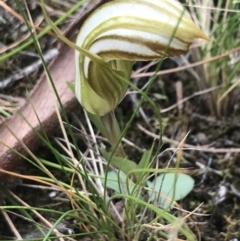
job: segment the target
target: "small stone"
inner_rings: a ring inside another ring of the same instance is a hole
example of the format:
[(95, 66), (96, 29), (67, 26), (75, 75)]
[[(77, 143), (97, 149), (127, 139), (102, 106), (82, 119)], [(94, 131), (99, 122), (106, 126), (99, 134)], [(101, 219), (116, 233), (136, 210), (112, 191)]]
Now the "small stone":
[(19, 30), (23, 33), (27, 32), (28, 30), (28, 29), (27, 25), (23, 24), (20, 28)]
[(209, 142), (208, 138), (205, 133), (201, 132), (200, 132), (196, 134), (196, 138), (199, 144), (205, 145), (206, 144)]

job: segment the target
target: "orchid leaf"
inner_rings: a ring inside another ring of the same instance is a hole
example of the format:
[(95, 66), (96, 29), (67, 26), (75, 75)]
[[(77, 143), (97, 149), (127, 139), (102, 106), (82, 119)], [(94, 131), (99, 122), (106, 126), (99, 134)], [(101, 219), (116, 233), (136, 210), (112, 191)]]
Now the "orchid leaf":
[(130, 173), (128, 172), (137, 169), (137, 164), (134, 162), (126, 158), (118, 156), (112, 155), (112, 153), (111, 152), (107, 152), (106, 150), (102, 148), (101, 151), (102, 154), (105, 159), (117, 168), (119, 169), (126, 174)]
[[(137, 169), (139, 169), (143, 170), (148, 168), (150, 163), (152, 151), (152, 149), (150, 150), (144, 150), (144, 152), (140, 161), (137, 166)], [(137, 178), (137, 180), (140, 180), (143, 174), (142, 172), (136, 172), (135, 174)]]
[[(116, 172), (112, 171), (111, 171), (106, 174), (106, 186), (111, 189), (112, 189), (118, 193), (127, 194), (132, 193), (136, 185), (136, 184), (129, 179), (128, 179), (126, 174), (121, 171)], [(105, 181), (103, 179), (102, 181), (103, 185)]]
[(159, 206), (163, 208), (166, 208), (169, 204), (170, 206), (173, 201), (177, 201), (182, 199), (188, 195), (193, 188), (194, 186), (194, 182), (193, 178), (188, 175), (180, 173), (165, 173), (167, 174), (162, 174), (157, 177), (153, 182), (148, 181), (147, 184), (150, 189), (149, 194), (150, 200), (155, 202)]

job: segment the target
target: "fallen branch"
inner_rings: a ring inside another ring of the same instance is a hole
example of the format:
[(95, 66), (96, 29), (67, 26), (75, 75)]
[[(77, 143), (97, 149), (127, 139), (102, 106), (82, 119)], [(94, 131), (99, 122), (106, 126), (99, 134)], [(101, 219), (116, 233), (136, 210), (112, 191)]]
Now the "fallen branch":
[[(34, 130), (40, 131), (44, 131), (47, 135), (51, 134), (58, 124), (58, 121), (53, 100), (50, 98), (51, 94), (46, 77), (45, 75), (42, 75), (37, 84), (31, 93), (30, 100), (12, 116), (0, 125), (0, 171), (2, 169), (10, 171), (18, 171), (22, 165), (22, 159), (19, 153), (26, 156), (27, 152), (25, 145), (32, 151), (37, 148), (41, 141), (35, 133)], [(75, 79), (75, 74), (74, 51), (69, 46), (63, 45), (59, 50), (59, 54), (54, 61), (50, 64), (49, 69), (57, 91), (66, 112), (69, 112), (78, 105), (74, 95), (67, 86), (66, 81), (71, 81), (72, 83)], [(75, 41), (76, 34), (85, 19), (96, 7), (104, 2), (103, 0), (98, 0), (91, 3), (83, 16), (75, 23), (71, 27), (66, 34), (70, 40)], [(0, 179), (4, 180), (4, 175), (0, 173)]]

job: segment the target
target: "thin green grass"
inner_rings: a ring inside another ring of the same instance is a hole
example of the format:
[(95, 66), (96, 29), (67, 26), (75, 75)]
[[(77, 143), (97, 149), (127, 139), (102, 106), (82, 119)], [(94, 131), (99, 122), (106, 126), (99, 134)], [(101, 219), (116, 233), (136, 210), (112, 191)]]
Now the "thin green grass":
[[(189, 1), (191, 12), (195, 20), (198, 21), (199, 25), (209, 36), (211, 40), (207, 45), (202, 47), (199, 52), (198, 58), (195, 52), (193, 56), (196, 61), (199, 59), (207, 59), (212, 57), (221, 55), (235, 48), (240, 46), (239, 31), (240, 20), (239, 15), (240, 4), (238, 1), (230, 0), (225, 1), (225, 0), (216, 1), (216, 5), (213, 0), (208, 1), (202, 0), (193, 0)], [(238, 100), (239, 90), (240, 92), (239, 70), (240, 66), (239, 51), (230, 55), (209, 63), (205, 64), (197, 69), (197, 72), (200, 78), (198, 82), (201, 90), (210, 88), (216, 86), (221, 86), (221, 89), (210, 93), (205, 100), (212, 115), (219, 117), (223, 116), (227, 116), (234, 111), (236, 101)]]
[[(0, 56), (0, 62), (4, 61), (20, 52), (24, 50), (31, 45), (34, 44), (35, 40), (31, 37), (19, 46), (13, 49), (8, 52), (1, 55)], [(58, 25), (59, 24), (60, 24), (65, 20), (72, 14), (78, 10), (86, 1), (87, 0), (83, 0), (78, 2), (73, 6), (73, 7), (66, 12), (63, 16), (56, 20), (54, 24)], [(50, 31), (51, 31), (51, 27), (50, 26), (46, 26), (40, 33), (36, 35), (36, 39), (38, 40), (43, 37)], [(23, 13), (21, 3), (19, 0), (15, 0), (16, 3), (20, 11)]]

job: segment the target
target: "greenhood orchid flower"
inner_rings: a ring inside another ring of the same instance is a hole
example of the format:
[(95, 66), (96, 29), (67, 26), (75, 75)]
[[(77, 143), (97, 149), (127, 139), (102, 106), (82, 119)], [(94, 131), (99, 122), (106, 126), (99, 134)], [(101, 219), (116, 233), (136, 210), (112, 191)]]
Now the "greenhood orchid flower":
[(76, 41), (76, 45), (89, 52), (88, 56), (81, 51), (75, 50), (76, 76), (76, 82), (75, 93), (77, 98), (85, 109), (90, 113), (102, 116), (113, 110), (119, 103), (125, 95), (128, 85), (127, 81), (123, 81), (123, 79), (129, 80), (131, 75), (132, 67), (134, 61), (146, 61), (158, 59), (181, 54), (187, 51), (189, 47), (196, 38), (208, 39), (206, 35), (196, 26), (182, 5), (176, 0), (116, 0), (103, 5), (97, 9), (89, 16), (81, 28)]

